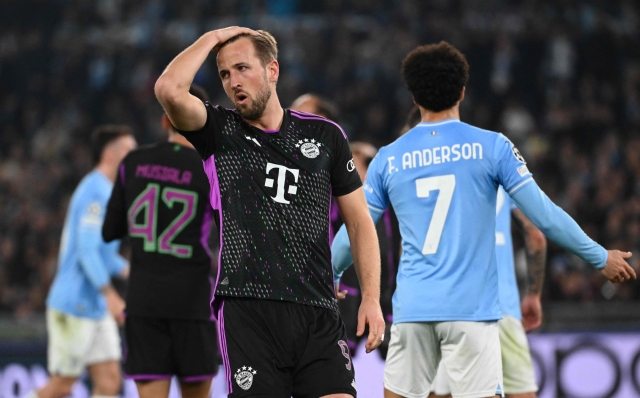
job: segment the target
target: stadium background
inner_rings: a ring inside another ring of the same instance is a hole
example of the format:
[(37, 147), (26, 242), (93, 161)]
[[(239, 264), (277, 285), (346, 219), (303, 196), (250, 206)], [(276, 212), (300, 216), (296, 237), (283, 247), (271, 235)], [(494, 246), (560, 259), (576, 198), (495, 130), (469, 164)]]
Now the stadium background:
[[(160, 123), (161, 108), (153, 94), (153, 83), (170, 60), (205, 31), (235, 25), (270, 30), (279, 42), (281, 73), (277, 91), (285, 106), (302, 93), (315, 92), (335, 102), (341, 111), (340, 121), (351, 138), (385, 146), (397, 135), (413, 103), (398, 74), (402, 58), (418, 44), (447, 40), (465, 52), (471, 66), (471, 75), (461, 112), (463, 120), (481, 127), (503, 132), (519, 147), (541, 187), (595, 239), (609, 248), (634, 251), (631, 265), (640, 273), (640, 7), (639, 1), (509, 0), (266, 0), (260, 1), (216, 0), (3, 0), (0, 15), (0, 397), (20, 396), (20, 373), (31, 383), (44, 375), (31, 365), (44, 360), (44, 300), (56, 268), (59, 239), (69, 197), (81, 177), (91, 169), (88, 136), (93, 127), (102, 123), (126, 123), (133, 127), (141, 144), (164, 139)], [(613, 286), (587, 265), (550, 244), (543, 300), (545, 324), (530, 340), (541, 358), (537, 363), (539, 378), (546, 374), (543, 396), (640, 396), (640, 281)], [(219, 104), (231, 105), (223, 94), (212, 58), (195, 78)], [(380, 384), (374, 359), (358, 367), (363, 356), (356, 359), (360, 387)], [(609, 384), (613, 385), (620, 375), (618, 392), (607, 394)]]

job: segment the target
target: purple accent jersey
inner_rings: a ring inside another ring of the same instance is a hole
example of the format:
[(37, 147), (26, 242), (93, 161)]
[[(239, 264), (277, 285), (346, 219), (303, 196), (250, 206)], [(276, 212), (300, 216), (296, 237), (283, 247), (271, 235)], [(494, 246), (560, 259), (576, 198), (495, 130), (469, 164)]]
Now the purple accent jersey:
[(128, 235), (131, 239), (131, 268), (127, 292), (126, 310), (129, 315), (177, 319), (208, 320), (212, 317), (210, 305), (212, 290), (210, 279), (212, 263), (212, 257), (208, 241), (214, 215), (210, 205), (210, 187), (198, 153), (192, 149), (169, 143), (164, 143), (140, 148), (132, 152), (124, 159), (110, 198), (103, 226), (103, 238), (108, 241)]
[(211, 188), (210, 205), (220, 213), (221, 244), (219, 268), (214, 295), (289, 301), (326, 308), (337, 309), (332, 283), (332, 272), (329, 239), (329, 213), (332, 194), (338, 196), (349, 194), (362, 185), (355, 169), (349, 166), (352, 159), (348, 141), (339, 126), (333, 122), (314, 115), (285, 111), (281, 128), (277, 131), (266, 132), (251, 126), (243, 120), (237, 112), (205, 103), (208, 115), (206, 125), (199, 131), (182, 133), (200, 153)]

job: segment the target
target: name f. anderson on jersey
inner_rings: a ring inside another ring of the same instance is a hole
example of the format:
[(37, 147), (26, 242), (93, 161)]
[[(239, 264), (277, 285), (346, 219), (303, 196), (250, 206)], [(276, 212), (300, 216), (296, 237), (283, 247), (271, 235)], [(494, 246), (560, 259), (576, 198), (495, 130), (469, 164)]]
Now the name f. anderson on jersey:
[[(483, 160), (483, 149), (480, 143), (475, 142), (473, 143), (455, 144), (451, 146), (446, 145), (432, 148), (428, 148), (406, 152), (402, 156), (402, 170), (439, 164), (450, 162), (456, 162), (462, 160)], [(395, 159), (394, 155), (387, 158), (390, 174), (399, 170), (394, 164)]]

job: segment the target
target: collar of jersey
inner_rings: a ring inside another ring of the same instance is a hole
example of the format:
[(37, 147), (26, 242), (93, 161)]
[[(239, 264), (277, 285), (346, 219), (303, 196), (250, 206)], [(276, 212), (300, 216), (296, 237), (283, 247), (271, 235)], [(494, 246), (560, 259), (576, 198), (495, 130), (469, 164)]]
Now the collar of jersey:
[(283, 121), (280, 128), (278, 132), (265, 131), (256, 127), (252, 126), (243, 119), (242, 121), (245, 125), (245, 129), (252, 131), (256, 131), (270, 137), (276, 137), (280, 138), (284, 136), (290, 122), (290, 115), (288, 109), (284, 109)]
[(449, 118), (451, 119), (445, 119), (440, 121), (434, 122), (421, 122), (420, 121), (419, 126), (435, 126), (452, 123), (458, 123), (462, 122), (458, 119), (454, 118)]

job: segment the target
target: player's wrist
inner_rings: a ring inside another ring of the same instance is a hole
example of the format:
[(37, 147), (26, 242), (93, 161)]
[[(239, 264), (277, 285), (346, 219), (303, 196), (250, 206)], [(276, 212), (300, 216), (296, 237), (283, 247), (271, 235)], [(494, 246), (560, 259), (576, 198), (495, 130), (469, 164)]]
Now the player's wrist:
[(366, 302), (365, 301), (369, 302), (373, 302), (377, 304), (379, 304), (380, 300), (379, 299), (380, 295), (370, 294), (363, 292), (362, 295), (362, 302)]

